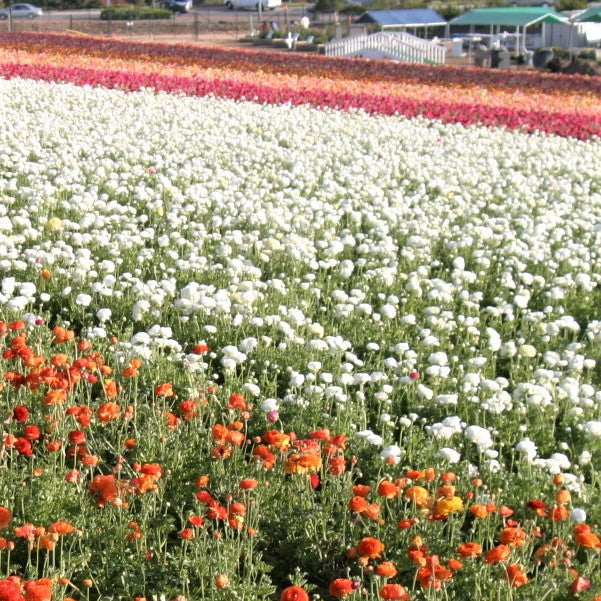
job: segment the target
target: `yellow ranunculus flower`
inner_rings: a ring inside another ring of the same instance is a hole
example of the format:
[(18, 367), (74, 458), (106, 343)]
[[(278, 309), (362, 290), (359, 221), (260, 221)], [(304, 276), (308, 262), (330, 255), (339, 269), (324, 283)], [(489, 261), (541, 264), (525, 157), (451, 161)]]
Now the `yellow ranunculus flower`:
[(441, 515), (448, 516), (449, 514), (463, 510), (463, 501), (459, 496), (454, 496), (449, 498), (443, 498), (438, 501), (435, 508), (436, 512)]

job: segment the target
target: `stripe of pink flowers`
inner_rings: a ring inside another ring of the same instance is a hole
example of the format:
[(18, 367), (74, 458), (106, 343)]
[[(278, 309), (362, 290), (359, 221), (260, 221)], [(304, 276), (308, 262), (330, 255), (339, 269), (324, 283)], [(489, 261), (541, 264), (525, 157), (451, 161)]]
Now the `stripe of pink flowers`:
[(272, 104), (308, 105), (333, 108), (344, 111), (362, 109), (368, 113), (390, 115), (397, 114), (412, 118), (420, 116), (426, 118), (467, 125), (503, 126), (528, 132), (539, 131), (560, 136), (586, 139), (592, 136), (601, 136), (601, 118), (593, 115), (562, 114), (558, 115), (550, 112), (492, 107), (476, 104), (442, 102), (430, 99), (424, 102), (392, 96), (381, 96), (373, 94), (311, 90), (298, 91), (287, 87), (272, 87), (255, 83), (199, 77), (190, 78), (186, 77), (42, 65), (6, 63), (0, 65), (0, 76), (6, 78), (20, 78), (94, 86), (131, 91), (150, 89), (193, 96), (210, 96)]

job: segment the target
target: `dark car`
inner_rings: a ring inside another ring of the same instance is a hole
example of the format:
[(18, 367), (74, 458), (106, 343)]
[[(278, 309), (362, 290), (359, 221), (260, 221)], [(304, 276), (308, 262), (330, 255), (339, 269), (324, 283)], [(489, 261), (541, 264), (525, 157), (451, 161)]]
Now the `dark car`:
[(163, 8), (169, 9), (174, 12), (183, 13), (187, 13), (191, 11), (192, 5), (192, 0), (161, 0), (158, 4)]

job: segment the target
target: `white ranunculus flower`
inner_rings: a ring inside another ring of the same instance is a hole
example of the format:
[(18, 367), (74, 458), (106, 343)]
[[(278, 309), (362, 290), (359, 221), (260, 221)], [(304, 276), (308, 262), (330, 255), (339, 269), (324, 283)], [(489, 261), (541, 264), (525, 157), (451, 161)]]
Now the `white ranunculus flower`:
[(81, 293), (76, 296), (75, 300), (76, 304), (77, 304), (83, 307), (89, 307), (92, 301), (92, 297), (87, 294)]
[(110, 320), (112, 313), (111, 309), (105, 308), (101, 309), (99, 309), (96, 314), (97, 317), (100, 322), (103, 323), (109, 320)]
[(595, 420), (591, 420), (583, 424), (583, 430), (590, 436), (594, 438), (601, 438), (601, 421)]
[(465, 438), (476, 445), (482, 450), (492, 447), (493, 443), (490, 432), (486, 429), (476, 425), (471, 425), (464, 430), (464, 434)]
[(401, 449), (398, 445), (390, 445), (382, 450), (380, 453), (380, 457), (385, 460), (393, 461), (396, 464), (398, 464), (403, 453)]
[(573, 508), (570, 514), (570, 520), (576, 523), (582, 523), (586, 522), (587, 514), (585, 510), (581, 508)]
[(459, 462), (461, 458), (461, 454), (454, 449), (448, 447), (444, 447), (437, 452), (437, 456), (443, 460), (451, 464), (455, 464)]

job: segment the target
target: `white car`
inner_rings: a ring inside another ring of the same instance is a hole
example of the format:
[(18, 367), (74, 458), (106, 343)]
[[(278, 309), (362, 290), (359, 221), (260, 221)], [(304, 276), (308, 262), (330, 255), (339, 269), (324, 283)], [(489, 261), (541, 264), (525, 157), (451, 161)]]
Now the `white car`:
[(282, 5), (282, 0), (225, 0), (224, 4), (230, 10), (246, 8), (249, 9), (259, 9), (259, 2), (261, 2), (261, 9), (265, 10), (269, 9), (272, 10)]
[(41, 8), (32, 5), (30, 4), (21, 3), (17, 4), (13, 4), (11, 7), (0, 10), (0, 19), (5, 20), (9, 18), (26, 18), (31, 19), (42, 16), (43, 12)]

